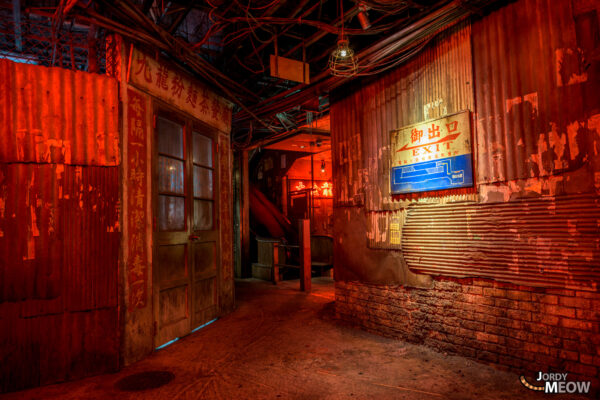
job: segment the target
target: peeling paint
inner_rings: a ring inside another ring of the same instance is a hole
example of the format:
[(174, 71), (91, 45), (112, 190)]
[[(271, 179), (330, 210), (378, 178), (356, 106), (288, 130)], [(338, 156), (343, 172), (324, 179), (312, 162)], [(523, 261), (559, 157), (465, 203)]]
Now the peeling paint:
[(578, 145), (577, 138), (579, 127), (582, 125), (577, 121), (575, 121), (570, 124), (567, 127), (568, 140), (569, 142), (570, 156), (571, 160), (576, 159), (579, 154), (580, 150)]
[(556, 69), (556, 81), (558, 87), (586, 82), (588, 79), (588, 74), (585, 68), (585, 59), (584, 50), (577, 48), (560, 48), (555, 49)]

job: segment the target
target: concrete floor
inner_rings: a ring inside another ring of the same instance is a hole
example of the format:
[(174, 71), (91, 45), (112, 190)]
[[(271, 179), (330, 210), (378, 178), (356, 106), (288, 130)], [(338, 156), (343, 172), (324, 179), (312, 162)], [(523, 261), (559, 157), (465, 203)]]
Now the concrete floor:
[[(277, 286), (255, 280), (237, 282), (236, 291), (237, 308), (233, 313), (157, 352), (151, 356), (117, 373), (0, 396), (2, 399), (293, 399), (542, 399), (549, 396), (525, 389), (515, 375), (460, 357), (441, 354), (427, 348), (377, 336), (337, 323), (334, 318), (334, 299), (333, 282), (325, 278), (314, 278), (312, 294), (306, 295), (298, 290), (298, 281), (284, 282)], [(145, 383), (158, 385), (163, 377), (168, 383), (154, 389), (132, 390), (130, 375), (145, 374)], [(576, 398), (551, 395), (553, 399)]]

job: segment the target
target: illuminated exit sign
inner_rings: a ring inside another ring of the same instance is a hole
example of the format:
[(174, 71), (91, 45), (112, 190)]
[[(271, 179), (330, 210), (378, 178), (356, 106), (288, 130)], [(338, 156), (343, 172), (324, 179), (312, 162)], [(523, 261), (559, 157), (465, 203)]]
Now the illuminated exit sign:
[(397, 194), (435, 190), (449, 189), (473, 186), (470, 111), (464, 111), (459, 113), (434, 120), (405, 127), (391, 133), (391, 172), (390, 181), (392, 194)]

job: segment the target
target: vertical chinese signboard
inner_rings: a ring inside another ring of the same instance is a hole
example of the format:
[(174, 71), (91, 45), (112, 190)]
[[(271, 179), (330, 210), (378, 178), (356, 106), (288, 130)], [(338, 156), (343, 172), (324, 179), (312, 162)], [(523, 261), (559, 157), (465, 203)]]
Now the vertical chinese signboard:
[(128, 89), (128, 109), (127, 160), (126, 159), (128, 173), (127, 180), (127, 196), (128, 250), (127, 277), (129, 289), (128, 307), (129, 311), (146, 306), (147, 296), (148, 262), (146, 225), (147, 183), (147, 150), (146, 103), (143, 96), (133, 90)]
[(412, 125), (392, 132), (391, 141), (391, 193), (396, 194), (468, 187), (473, 186), (470, 116), (469, 110), (425, 123)]
[(215, 94), (208, 88), (177, 69), (171, 68), (166, 62), (158, 61), (132, 47), (129, 62), (128, 81), (137, 87), (167, 102), (225, 133), (229, 133), (231, 126), (231, 119), (232, 113), (230, 103)]

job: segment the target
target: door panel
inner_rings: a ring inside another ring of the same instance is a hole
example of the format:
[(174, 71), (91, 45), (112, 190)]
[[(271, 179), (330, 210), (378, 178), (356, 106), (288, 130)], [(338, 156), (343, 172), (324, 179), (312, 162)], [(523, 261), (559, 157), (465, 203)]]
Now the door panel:
[(175, 245), (158, 246), (158, 265), (160, 265), (159, 272), (159, 278), (161, 282), (166, 282), (179, 281), (188, 278), (188, 271), (186, 267), (187, 245), (183, 244)]
[(158, 328), (156, 344), (161, 345), (171, 340), (186, 334), (190, 330), (191, 288), (191, 276), (189, 272), (189, 211), (185, 208), (190, 206), (186, 196), (186, 170), (185, 125), (158, 115), (156, 127), (157, 147), (157, 178), (156, 182), (157, 204), (156, 212), (158, 225), (156, 254), (157, 272), (158, 314), (157, 319)]
[(200, 279), (204, 277), (216, 275), (216, 242), (207, 242), (205, 243), (196, 243), (193, 245), (194, 257), (194, 273), (197, 278)]
[(213, 164), (215, 148), (213, 138), (206, 135), (194, 129), (192, 136), (192, 144), (193, 152), (192, 157), (193, 167), (192, 171), (193, 215), (193, 225), (194, 235), (197, 239), (193, 252), (193, 279), (194, 313), (193, 324), (197, 326), (207, 322), (216, 316), (218, 306), (216, 294), (217, 282), (218, 245), (217, 239), (218, 235), (218, 227), (214, 218), (216, 205), (214, 201), (214, 186), (216, 171)]

